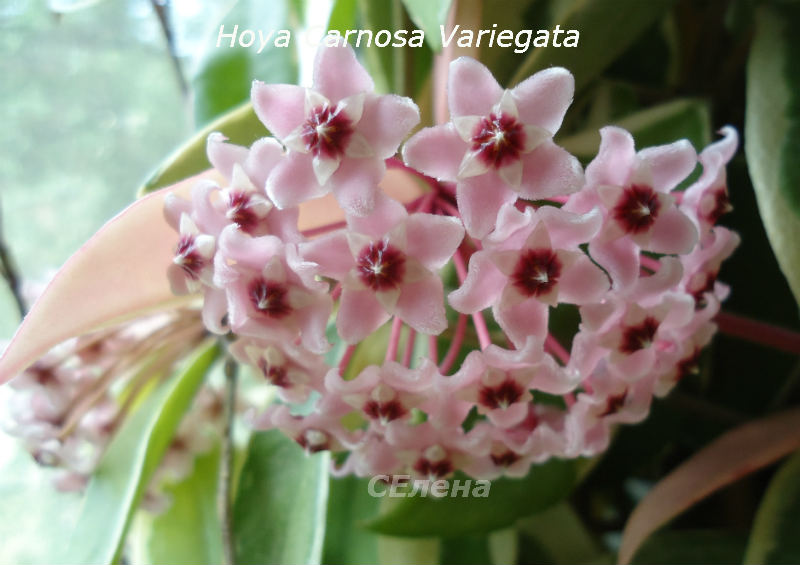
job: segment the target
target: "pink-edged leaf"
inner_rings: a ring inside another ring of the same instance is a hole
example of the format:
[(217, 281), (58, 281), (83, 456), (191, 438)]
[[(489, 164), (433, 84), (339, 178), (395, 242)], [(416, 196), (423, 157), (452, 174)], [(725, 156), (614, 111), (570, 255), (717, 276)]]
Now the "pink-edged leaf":
[[(164, 199), (171, 192), (188, 199), (193, 185), (200, 179), (209, 178), (224, 183), (223, 179), (213, 171), (209, 171), (147, 195), (132, 204), (108, 222), (62, 266), (26, 316), (0, 359), (0, 383), (8, 381), (29, 366), (51, 348), (67, 339), (185, 300), (172, 294), (166, 272), (171, 263), (178, 235), (164, 218)], [(344, 214), (332, 197), (313, 201), (300, 207), (299, 229), (312, 229), (344, 219)], [(393, 198), (408, 202), (422, 193), (420, 187), (407, 173), (389, 170), (380, 185)]]
[(170, 289), (166, 273), (179, 236), (164, 219), (164, 197), (171, 192), (187, 198), (192, 185), (206, 173), (152, 193), (136, 201), (108, 222), (74, 254), (62, 266), (26, 316), (0, 360), (0, 383), (11, 379), (54, 346), (69, 338), (89, 332), (101, 326), (128, 318), (176, 300)]
[(629, 564), (643, 542), (658, 528), (713, 492), (767, 465), (800, 448), (800, 409), (795, 409), (747, 423), (723, 435), (685, 462), (657, 484), (633, 511), (625, 527), (617, 563)]

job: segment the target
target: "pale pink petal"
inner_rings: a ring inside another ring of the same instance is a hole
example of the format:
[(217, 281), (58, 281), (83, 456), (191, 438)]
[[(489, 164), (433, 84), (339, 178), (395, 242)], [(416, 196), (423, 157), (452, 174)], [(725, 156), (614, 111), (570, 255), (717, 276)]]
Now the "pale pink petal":
[(251, 98), (254, 110), (258, 117), (265, 125), (271, 134), (280, 139), (284, 138), (305, 121), (305, 89), (296, 85), (278, 84), (266, 84), (259, 81), (254, 81), (251, 93)]
[(592, 262), (588, 256), (581, 255), (574, 264), (564, 271), (558, 282), (558, 291), (559, 301), (574, 304), (586, 304), (600, 301), (602, 297), (610, 288), (610, 282), (607, 275)]
[(522, 122), (535, 125), (545, 129), (552, 134), (557, 133), (569, 105), (571, 104), (574, 92), (574, 79), (571, 73), (565, 69), (556, 67), (540, 71), (519, 84), (511, 91), (519, 113), (519, 117)]
[(299, 251), (304, 260), (313, 262), (318, 264), (320, 274), (340, 281), (344, 279), (347, 273), (354, 265), (354, 259), (347, 242), (347, 238), (344, 231), (339, 231), (299, 244)]
[(253, 143), (243, 165), (245, 171), (260, 193), (264, 193), (268, 176), (284, 155), (283, 149), (280, 143), (274, 138), (262, 138)]
[(669, 144), (645, 149), (639, 152), (638, 156), (649, 168), (653, 181), (653, 188), (663, 192), (670, 191), (689, 175), (694, 169), (697, 164), (697, 155), (691, 144), (686, 140), (680, 140)]
[(493, 308), (494, 317), (516, 347), (523, 347), (530, 335), (543, 340), (547, 332), (548, 314), (548, 306), (535, 299), (530, 299), (511, 305), (512, 300), (508, 299), (509, 292), (504, 292), (499, 304)]
[(578, 160), (564, 149), (555, 144), (552, 140), (546, 140), (530, 153), (523, 156), (523, 176), (519, 191), (522, 196), (529, 199), (540, 199), (558, 195), (567, 195), (578, 191), (583, 184), (583, 170)]
[(676, 207), (672, 206), (660, 214), (651, 228), (651, 237), (647, 250), (659, 253), (674, 254), (685, 254), (690, 252), (697, 242), (698, 238), (697, 229), (692, 221)]
[(235, 164), (243, 164), (248, 154), (248, 148), (234, 144), (226, 143), (227, 137), (218, 132), (213, 132), (208, 136), (206, 150), (208, 158), (212, 166), (220, 172), (229, 182), (233, 176), (233, 168)]
[(725, 126), (717, 132), (722, 135), (723, 138), (713, 143), (704, 149), (701, 154), (701, 158), (705, 154), (713, 152), (719, 153), (725, 163), (729, 162), (733, 157), (737, 149), (739, 141), (739, 137), (737, 132), (732, 126)]
[(522, 402), (517, 402), (504, 409), (495, 409), (487, 412), (487, 418), (495, 425), (502, 428), (509, 428), (514, 426), (524, 420), (528, 413), (528, 403)]
[(342, 292), (340, 306), (337, 316), (337, 329), (340, 337), (349, 343), (357, 343), (388, 321), (390, 316), (383, 308), (373, 292), (367, 289), (361, 290), (350, 289), (345, 287)]
[(456, 181), (461, 163), (469, 146), (459, 137), (452, 123), (442, 125), (423, 129), (410, 138), (403, 146), (402, 154), (405, 162), (410, 166), (432, 177), (447, 181)]
[(385, 166), (382, 161), (374, 159), (346, 159), (332, 176), (329, 182), (332, 191), (341, 207), (346, 213), (358, 216), (365, 216), (373, 210), (377, 196), (380, 191), (378, 184), (385, 171)]
[(406, 252), (415, 258), (431, 271), (435, 271), (443, 267), (452, 257), (464, 237), (464, 227), (457, 218), (424, 214), (411, 214), (406, 223)]
[(504, 204), (514, 202), (518, 195), (498, 179), (496, 174), (492, 171), (484, 175), (463, 180), (457, 186), (457, 203), (467, 232), (473, 237), (480, 239), (484, 237), (494, 228), (498, 213)]
[(333, 105), (337, 103), (342, 99), (363, 92), (370, 92), (374, 90), (374, 85), (370, 76), (357, 60), (353, 49), (347, 46), (338, 46), (334, 47), (321, 47), (318, 51), (314, 62), (313, 81), (314, 88), (330, 100)]
[(601, 139), (600, 148), (597, 157), (586, 167), (586, 179), (589, 186), (608, 185), (624, 186), (627, 182), (629, 175), (635, 163), (636, 155), (634, 141), (629, 132), (617, 127), (610, 126), (600, 129)]
[(176, 232), (180, 232), (180, 222), (182, 214), (191, 215), (193, 207), (191, 201), (171, 193), (165, 195), (163, 211), (165, 220)]
[(420, 333), (431, 334), (440, 334), (447, 326), (444, 304), (443, 285), (441, 278), (437, 276), (430, 276), (416, 282), (404, 285), (397, 303), (397, 314), (403, 321)]
[(367, 98), (361, 119), (358, 124), (358, 130), (364, 137), (377, 157), (384, 159), (395, 154), (399, 145), (411, 131), (420, 121), (419, 109), (410, 98), (393, 95), (375, 96)]
[(399, 202), (387, 196), (382, 192), (378, 192), (376, 195), (375, 205), (371, 213), (363, 217), (349, 216), (347, 220), (348, 226), (352, 231), (369, 236), (371, 238), (379, 238), (386, 234), (399, 224), (408, 218), (408, 214), (404, 206)]
[(329, 350), (331, 346), (325, 337), (327, 324), (332, 310), (332, 301), (330, 295), (325, 295), (318, 295), (314, 304), (300, 309), (296, 311), (296, 318), (300, 330), (302, 343), (304, 347), (314, 353), (322, 354)]
[(471, 256), (469, 264), (467, 276), (460, 288), (450, 294), (448, 298), (451, 306), (457, 311), (468, 314), (476, 312), (488, 307), (495, 303), (506, 283), (507, 279), (497, 268), (487, 251), (478, 251)]
[(589, 241), (589, 253), (596, 262), (607, 271), (612, 281), (612, 287), (616, 289), (623, 289), (628, 288), (634, 284), (639, 274), (639, 249), (637, 245), (626, 238), (619, 238), (614, 240), (601, 242), (597, 240)]
[(324, 192), (318, 183), (311, 164), (312, 157), (306, 154), (294, 153), (289, 153), (275, 168), (267, 179), (266, 188), (269, 197), (279, 209), (294, 207), (305, 201), (321, 196)]
[(202, 316), (205, 327), (214, 333), (221, 335), (227, 334), (229, 328), (223, 323), (228, 313), (228, 303), (225, 291), (218, 289), (207, 289), (204, 296)]
[(481, 116), (488, 115), (491, 111), (493, 106), (500, 101), (503, 91), (487, 67), (474, 59), (466, 57), (461, 57), (451, 62), (449, 68), (448, 93), (449, 108), (452, 117), (475, 115)]
[(233, 260), (240, 266), (245, 266), (260, 272), (270, 259), (276, 256), (282, 256), (285, 244), (275, 236), (269, 235), (258, 237), (252, 237), (238, 229), (233, 224), (224, 229), (220, 235), (218, 242), (219, 253), (227, 259)]
[(559, 248), (571, 248), (589, 241), (596, 236), (602, 227), (603, 219), (602, 214), (597, 206), (584, 214), (575, 214), (554, 206), (543, 206), (537, 210), (536, 214), (545, 224), (553, 246)]

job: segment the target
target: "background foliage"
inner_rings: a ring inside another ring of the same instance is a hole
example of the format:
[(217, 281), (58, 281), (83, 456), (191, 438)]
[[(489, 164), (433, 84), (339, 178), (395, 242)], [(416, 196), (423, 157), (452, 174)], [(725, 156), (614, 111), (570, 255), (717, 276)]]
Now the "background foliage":
[[(640, 525), (662, 525), (632, 557), (636, 563), (796, 563), (800, 536), (800, 467), (797, 454), (779, 462), (793, 448), (792, 427), (772, 428), (762, 418), (795, 414), (800, 404), (800, 364), (796, 355), (721, 334), (705, 355), (701, 375), (684, 381), (669, 397), (654, 404), (650, 418), (638, 426), (620, 428), (609, 451), (596, 461), (548, 461), (522, 480), (496, 481), (489, 499), (372, 499), (363, 480), (328, 478), (324, 455), (307, 457), (272, 434), (254, 434), (240, 452), (233, 511), (237, 562), (610, 563), (625, 555), (622, 529), (648, 492), (653, 495), (634, 517)], [(252, 79), (293, 83), (308, 76), (304, 53), (291, 50), (216, 49), (214, 32), (222, 24), (254, 29), (299, 29), (309, 24), (338, 29), (424, 28), (431, 42), (422, 49), (363, 49), (361, 54), (381, 89), (412, 95), (431, 119), (432, 67), (439, 24), (445, 21), (450, 2), (335, 0), (330, 12), (311, 0), (247, 0), (198, 6), (197, 13), (166, 6), (171, 22), (162, 27), (152, 7), (169, 2), (94, 2), (78, 11), (63, 11), (86, 2), (51, 2), (51, 14), (22, 0), (0, 8), (3, 81), (0, 85), (0, 117), (13, 128), (0, 159), (5, 238), (27, 278), (41, 277), (133, 196), (139, 178), (142, 191), (164, 186), (206, 168), (203, 130), (222, 130), (235, 142), (248, 144), (265, 133), (246, 104)], [(722, 223), (740, 232), (743, 243), (719, 275), (734, 289), (725, 310), (800, 331), (796, 298), (800, 293), (800, 178), (796, 164), (800, 151), (800, 41), (789, 26), (800, 21), (800, 4), (786, 0), (474, 0), (457, 2), (454, 19), (471, 28), (579, 29), (581, 47), (536, 49), (518, 55), (511, 49), (481, 47), (472, 51), (509, 86), (541, 68), (560, 64), (575, 73), (578, 91), (558, 140), (586, 163), (598, 149), (597, 128), (613, 122), (631, 130), (641, 147), (688, 137), (698, 149), (714, 139), (714, 129), (730, 123), (743, 135), (744, 145), (729, 167), (730, 197), (735, 209)], [(219, 454), (215, 451), (197, 461), (192, 475), (173, 489), (174, 504), (166, 515), (154, 517), (136, 511), (140, 489), (216, 350), (200, 352), (163, 390), (155, 391), (108, 453), (107, 460), (83, 498), (53, 493), (44, 472), (11, 447), (0, 454), (0, 562), (47, 562), (67, 554), (75, 562), (112, 562), (124, 556), (132, 562), (219, 562), (221, 555), (218, 519), (214, 509)], [(673, 520), (656, 496), (664, 478), (678, 468), (692, 506)], [(756, 462), (754, 450), (735, 453), (742, 470), (731, 477), (711, 470), (744, 441), (734, 434), (746, 423), (751, 442), (776, 449)], [(705, 479), (714, 487), (706, 499), (690, 490)], [(8, 334), (16, 324), (9, 306), (2, 323)], [(701, 462), (688, 475), (678, 467), (688, 460)]]

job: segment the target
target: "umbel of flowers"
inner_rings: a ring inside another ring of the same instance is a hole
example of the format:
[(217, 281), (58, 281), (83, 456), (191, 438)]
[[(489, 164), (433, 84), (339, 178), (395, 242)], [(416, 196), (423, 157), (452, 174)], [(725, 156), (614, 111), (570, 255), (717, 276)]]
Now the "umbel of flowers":
[[(446, 478), (458, 469), (478, 478), (525, 475), (531, 465), (553, 457), (591, 456), (606, 449), (614, 425), (639, 421), (647, 415), (652, 398), (666, 394), (679, 380), (697, 371), (700, 354), (717, 330), (713, 320), (729, 289), (716, 279), (721, 265), (738, 244), (738, 236), (716, 223), (729, 208), (725, 168), (737, 148), (737, 134), (731, 127), (700, 154), (685, 140), (637, 151), (631, 134), (617, 127), (603, 127), (598, 155), (586, 167), (553, 141), (573, 96), (574, 81), (567, 69), (547, 68), (510, 89), (503, 89), (481, 63), (464, 57), (450, 63), (448, 89), (450, 122), (410, 133), (419, 123), (419, 108), (407, 97), (375, 94), (372, 81), (349, 47), (323, 47), (316, 56), (313, 87), (254, 83), (251, 101), (271, 135), (246, 148), (230, 144), (218, 133), (208, 137), (208, 158), (225, 182), (200, 181), (188, 199), (167, 197), (165, 216), (180, 236), (167, 275), (175, 294), (203, 296), (202, 319), (208, 332), (233, 336), (230, 353), (276, 389), (278, 400), (252, 418), (256, 428), (279, 428), (308, 452), (334, 451), (334, 473), (364, 476), (404, 474), (420, 478)], [(28, 392), (14, 427), (40, 457), (66, 462), (65, 486), (78, 485), (92, 470), (77, 462), (79, 442), (101, 450), (122, 409), (107, 398), (113, 381), (99, 359), (101, 380), (84, 378), (86, 371), (65, 370), (63, 360), (84, 356), (86, 342), (78, 342), (68, 354), (44, 359), (16, 383)], [(303, 232), (298, 226), (299, 205), (331, 193), (345, 219)], [(389, 167), (419, 181), (421, 193), (409, 201), (395, 200), (379, 187)], [(94, 414), (95, 422), (73, 422), (80, 441), (65, 441), (63, 421), (85, 392), (97, 389), (96, 402), (74, 414)], [(176, 452), (201, 452), (194, 421), (219, 417), (218, 401), (195, 411)], [(355, 365), (358, 346), (386, 348), (382, 364)], [(189, 320), (186, 339), (168, 338), (171, 365), (179, 349), (203, 338)], [(114, 351), (141, 349), (123, 331)], [(330, 363), (333, 333), (347, 347)]]
[[(318, 52), (312, 88), (255, 83), (251, 94), (256, 113), (273, 135), (248, 148), (227, 144), (220, 134), (209, 137), (207, 155), (228, 184), (200, 183), (191, 200), (169, 199), (166, 214), (181, 238), (169, 276), (176, 293), (203, 292), (205, 325), (213, 332), (234, 334), (233, 354), (276, 386), (280, 400), (254, 419), (258, 428), (279, 428), (310, 453), (328, 449), (337, 454), (335, 471), (365, 476), (402, 474), (439, 479), (459, 470), (481, 478), (524, 475), (531, 464), (552, 457), (590, 456), (606, 448), (613, 424), (637, 422), (646, 416), (652, 397), (666, 394), (680, 379), (696, 371), (700, 352), (717, 329), (712, 321), (728, 289), (715, 280), (721, 263), (736, 247), (738, 236), (715, 223), (729, 209), (724, 168), (736, 149), (737, 135), (730, 127), (698, 156), (687, 140), (637, 151), (630, 133), (616, 127), (603, 128), (598, 156), (585, 168), (553, 140), (573, 95), (573, 76), (558, 67), (539, 72), (511, 89), (503, 89), (481, 63), (464, 57), (450, 64), (448, 94), (451, 122), (417, 131), (402, 147), (402, 162), (394, 155), (420, 118), (411, 99), (374, 93), (372, 81), (349, 48), (329, 47)], [(298, 204), (333, 192), (347, 220), (306, 234), (297, 231)], [(427, 185), (424, 194), (411, 202), (395, 201), (377, 187), (389, 164), (415, 175)], [(384, 364), (367, 366), (356, 375), (346, 373), (355, 346), (390, 323)], [(336, 368), (325, 364), (326, 327), (333, 316), (339, 339), (350, 345)], [(561, 304), (578, 312), (581, 322), (569, 333), (550, 331)], [(700, 163), (701, 176), (684, 191), (674, 191)], [(428, 354), (413, 354), (421, 333), (428, 336)], [(292, 405), (311, 401), (313, 409), (301, 415)], [(454, 271), (457, 283), (446, 293), (444, 282)]]

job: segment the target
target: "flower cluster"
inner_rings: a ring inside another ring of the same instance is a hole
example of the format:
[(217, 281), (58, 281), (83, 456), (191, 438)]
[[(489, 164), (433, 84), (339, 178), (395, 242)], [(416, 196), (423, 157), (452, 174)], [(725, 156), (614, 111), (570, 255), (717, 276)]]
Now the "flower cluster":
[[(280, 429), (310, 453), (328, 449), (337, 454), (334, 471), (362, 476), (408, 474), (424, 478), (443, 478), (460, 469), (475, 477), (520, 476), (544, 459), (596, 454), (607, 447), (611, 426), (644, 419), (653, 397), (665, 394), (683, 377), (697, 371), (700, 352), (716, 331), (713, 319), (728, 289), (716, 280), (721, 262), (733, 252), (739, 237), (715, 223), (729, 208), (724, 168), (736, 150), (737, 134), (730, 128), (698, 156), (687, 140), (637, 151), (630, 133), (615, 127), (603, 128), (598, 156), (585, 168), (553, 140), (573, 95), (573, 78), (564, 68), (543, 70), (511, 89), (503, 89), (484, 66), (468, 57), (451, 62), (448, 89), (451, 122), (420, 130), (403, 144), (401, 161), (393, 156), (419, 119), (417, 107), (406, 97), (375, 95), (372, 82), (348, 47), (327, 47), (317, 54), (313, 88), (255, 83), (252, 98), (257, 114), (273, 135), (248, 148), (227, 144), (219, 133), (208, 138), (208, 156), (228, 184), (205, 181), (194, 188), (191, 202), (175, 197), (167, 201), (166, 216), (181, 236), (169, 274), (175, 293), (204, 292), (204, 320), (210, 331), (235, 335), (232, 354), (276, 388), (280, 400), (255, 418), (256, 427)], [(346, 220), (303, 234), (297, 228), (299, 204), (332, 192)], [(416, 199), (400, 203), (378, 188), (388, 164), (424, 181), (427, 189)], [(354, 351), (386, 345), (384, 363), (356, 366)], [(333, 363), (326, 363), (329, 319), (347, 347)], [(699, 165), (703, 172), (687, 189), (676, 191)]]
[[(67, 341), (52, 350), (9, 383), (3, 426), (8, 433), (21, 439), (36, 461), (42, 465), (56, 468), (54, 483), (62, 491), (82, 490), (97, 467), (110, 442), (144, 391), (154, 383), (168, 378), (187, 351), (201, 343), (206, 335), (205, 327), (198, 322), (196, 310), (182, 308), (169, 313), (159, 313)], [(211, 448), (221, 426), (222, 393), (210, 386), (202, 389), (184, 418), (145, 494), (144, 506), (152, 510), (162, 509), (168, 501), (160, 487), (166, 481), (176, 481), (190, 474), (196, 455)]]

